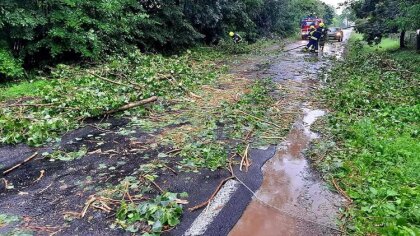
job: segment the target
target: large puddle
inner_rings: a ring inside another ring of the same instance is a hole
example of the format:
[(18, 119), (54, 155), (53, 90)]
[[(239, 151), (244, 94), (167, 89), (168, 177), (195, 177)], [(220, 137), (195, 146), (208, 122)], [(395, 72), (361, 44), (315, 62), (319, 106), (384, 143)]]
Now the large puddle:
[(316, 134), (310, 131), (310, 127), (324, 112), (320, 110), (312, 110), (303, 108), (304, 117), (295, 123), (285, 142), (280, 145), (274, 157), (263, 166), (264, 179), (261, 187), (241, 218), (229, 234), (230, 236), (261, 235), (267, 236), (272, 235), (326, 235), (337, 234), (335, 223), (338, 207), (341, 203), (341, 198), (330, 192), (319, 178), (316, 173), (312, 171), (308, 162), (302, 154), (309, 146), (312, 139), (317, 138)]

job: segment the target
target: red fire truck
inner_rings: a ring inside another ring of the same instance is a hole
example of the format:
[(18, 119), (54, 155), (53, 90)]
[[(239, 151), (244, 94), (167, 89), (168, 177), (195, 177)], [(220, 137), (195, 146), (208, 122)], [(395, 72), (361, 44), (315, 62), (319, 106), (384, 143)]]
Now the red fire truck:
[(308, 38), (309, 30), (311, 25), (316, 26), (314, 27), (318, 28), (320, 23), (323, 22), (323, 19), (316, 17), (309, 16), (311, 17), (309, 17), (304, 18), (301, 22), (301, 38), (304, 40)]

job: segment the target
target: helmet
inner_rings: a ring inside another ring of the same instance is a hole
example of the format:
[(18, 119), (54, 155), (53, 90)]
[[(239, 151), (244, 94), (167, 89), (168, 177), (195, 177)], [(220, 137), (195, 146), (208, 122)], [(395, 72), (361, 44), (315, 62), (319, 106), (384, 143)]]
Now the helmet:
[(311, 24), (310, 29), (315, 29), (315, 27), (316, 26), (312, 25)]
[(230, 32), (229, 35), (231, 37), (232, 37), (236, 34), (234, 32)]
[(325, 25), (322, 21), (319, 25), (320, 27), (324, 27)]

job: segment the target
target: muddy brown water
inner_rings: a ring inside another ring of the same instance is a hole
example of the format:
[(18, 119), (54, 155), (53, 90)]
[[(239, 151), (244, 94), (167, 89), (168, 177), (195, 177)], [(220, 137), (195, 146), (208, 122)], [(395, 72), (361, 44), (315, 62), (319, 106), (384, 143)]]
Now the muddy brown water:
[(263, 168), (264, 180), (254, 199), (248, 207), (237, 224), (230, 233), (231, 236), (256, 235), (315, 235), (338, 234), (334, 221), (337, 214), (338, 208), (341, 204), (340, 198), (327, 189), (315, 172), (312, 171), (308, 162), (303, 153), (309, 146), (312, 139), (317, 138), (317, 135), (309, 130), (310, 125), (315, 121), (317, 117), (324, 115), (324, 111), (305, 109), (305, 117), (295, 123), (285, 142), (280, 145), (274, 157), (265, 164)]

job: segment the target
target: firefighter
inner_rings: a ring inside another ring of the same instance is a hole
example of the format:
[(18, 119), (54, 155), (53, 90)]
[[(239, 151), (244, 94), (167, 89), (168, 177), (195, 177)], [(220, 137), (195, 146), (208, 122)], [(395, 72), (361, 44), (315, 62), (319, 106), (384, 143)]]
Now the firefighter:
[(238, 34), (233, 32), (231, 32), (230, 31), (229, 36), (232, 37), (234, 43), (238, 43), (242, 41), (242, 37)]
[(308, 51), (306, 50), (310, 49), (312, 53), (313, 52), (318, 53), (318, 41), (320, 37), (321, 33), (316, 30), (315, 26), (310, 26), (309, 38), (309, 42), (305, 48), (304, 47), (304, 51)]
[(324, 23), (322, 21), (319, 25), (319, 28), (317, 30), (320, 34), (319, 42), (319, 46), (321, 50), (322, 51), (323, 51), (325, 44), (326, 41), (328, 37), (328, 29), (326, 28)]

